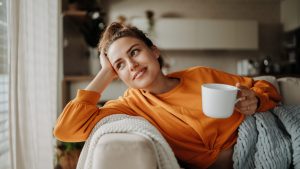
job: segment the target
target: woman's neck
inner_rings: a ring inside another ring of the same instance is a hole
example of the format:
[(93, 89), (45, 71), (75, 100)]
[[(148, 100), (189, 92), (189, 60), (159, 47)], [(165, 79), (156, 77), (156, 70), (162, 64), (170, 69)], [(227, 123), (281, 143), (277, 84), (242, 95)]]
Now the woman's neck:
[(153, 93), (154, 94), (160, 94), (165, 93), (171, 90), (177, 86), (180, 82), (180, 79), (168, 77), (164, 75), (163, 75), (159, 78), (160, 79), (156, 81), (154, 86), (149, 92)]

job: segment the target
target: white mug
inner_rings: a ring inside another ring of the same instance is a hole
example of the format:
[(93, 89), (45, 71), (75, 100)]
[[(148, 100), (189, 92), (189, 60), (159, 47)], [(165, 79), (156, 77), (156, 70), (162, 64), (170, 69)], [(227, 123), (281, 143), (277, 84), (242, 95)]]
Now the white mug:
[(202, 110), (206, 116), (214, 118), (226, 118), (230, 117), (233, 113), (235, 104), (238, 100), (237, 99), (237, 93), (239, 89), (237, 87), (229, 85), (223, 84), (211, 83), (207, 83), (209, 84), (204, 84), (201, 86), (202, 90)]

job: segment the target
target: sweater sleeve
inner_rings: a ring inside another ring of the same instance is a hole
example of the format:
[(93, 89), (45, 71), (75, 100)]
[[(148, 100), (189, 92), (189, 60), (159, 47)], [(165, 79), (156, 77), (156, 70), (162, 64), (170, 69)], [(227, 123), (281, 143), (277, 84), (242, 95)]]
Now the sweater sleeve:
[(99, 93), (92, 91), (82, 90), (78, 90), (76, 98), (68, 103), (58, 118), (53, 132), (54, 136), (59, 140), (67, 142), (76, 142), (85, 141), (88, 137), (90, 133), (99, 120), (107, 116), (113, 114), (124, 114), (135, 115), (133, 111), (130, 111), (129, 107), (120, 99), (115, 100), (109, 102), (108, 106), (99, 107), (96, 105), (100, 97)]
[(200, 74), (207, 74), (206, 78), (206, 82), (207, 81), (215, 83), (223, 83), (227, 84), (234, 85), (238, 83), (247, 87), (253, 91), (254, 91), (259, 100), (259, 105), (257, 109), (257, 112), (263, 112), (275, 107), (279, 102), (281, 99), (281, 97), (279, 93), (275, 87), (270, 83), (264, 80), (258, 80), (256, 81), (249, 77), (240, 76), (228, 73), (214, 69), (208, 68), (202, 68), (201, 70), (205, 72), (200, 72)]
[(257, 109), (257, 112), (263, 112), (275, 107), (279, 102), (281, 99), (281, 97), (276, 88), (270, 83), (264, 80), (259, 80), (257, 81), (253, 81), (253, 86), (252, 84), (251, 90), (253, 90), (258, 98), (259, 98), (259, 105)]

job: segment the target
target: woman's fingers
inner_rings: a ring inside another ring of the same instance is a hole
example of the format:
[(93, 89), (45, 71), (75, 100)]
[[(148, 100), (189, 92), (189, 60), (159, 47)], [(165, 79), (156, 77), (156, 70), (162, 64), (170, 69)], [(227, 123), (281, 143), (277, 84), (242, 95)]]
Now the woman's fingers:
[(243, 86), (238, 83), (237, 82), (236, 87), (240, 88), (239, 89), (238, 96), (239, 100), (236, 104), (235, 106), (240, 113), (249, 115), (250, 114), (254, 114), (257, 108), (257, 103), (258, 101), (255, 95), (254, 91), (251, 90), (245, 86)]
[(242, 86), (239, 82), (238, 84), (237, 82), (236, 87), (239, 88), (238, 95), (238, 97), (243, 97), (248, 96), (255, 95), (255, 93), (247, 87), (246, 86)]
[(101, 51), (99, 58), (100, 58), (100, 63), (102, 67), (106, 67), (107, 66), (112, 64), (110, 63), (108, 58), (104, 51)]
[(117, 72), (114, 69), (111, 63), (110, 62), (108, 57), (103, 50), (100, 52), (100, 56), (99, 54), (101, 69), (103, 70), (107, 70), (107, 72), (110, 72), (113, 77), (114, 75), (114, 79), (115, 78), (119, 77), (117, 76)]
[(253, 104), (257, 104), (257, 100), (256, 97), (244, 97), (244, 98), (240, 100), (240, 101), (236, 103), (236, 106), (243, 107), (245, 107)]
[(240, 111), (244, 112), (245, 111), (255, 111), (257, 107), (256, 103), (251, 103), (253, 104), (250, 104), (242, 106), (237, 107)]

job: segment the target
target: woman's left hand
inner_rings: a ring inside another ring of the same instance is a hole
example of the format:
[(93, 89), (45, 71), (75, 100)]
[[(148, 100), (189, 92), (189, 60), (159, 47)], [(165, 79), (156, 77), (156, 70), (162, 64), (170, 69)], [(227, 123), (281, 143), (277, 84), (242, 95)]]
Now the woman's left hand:
[(239, 82), (238, 84), (237, 82), (236, 87), (240, 89), (238, 92), (238, 99), (239, 101), (235, 104), (235, 108), (241, 113), (247, 115), (251, 115), (255, 113), (258, 107), (258, 99), (255, 94), (256, 93), (245, 86), (242, 86)]

